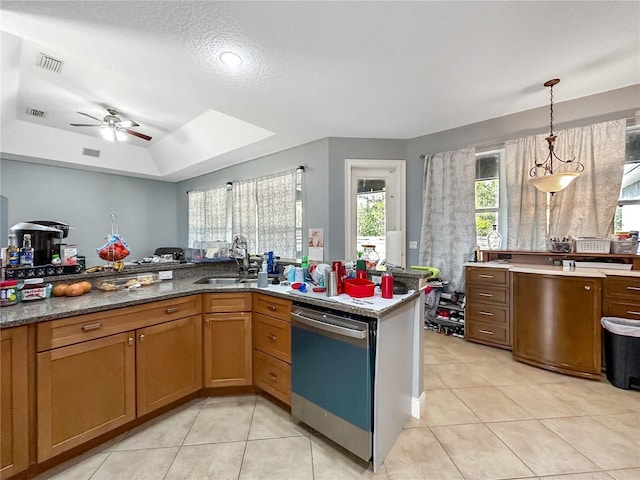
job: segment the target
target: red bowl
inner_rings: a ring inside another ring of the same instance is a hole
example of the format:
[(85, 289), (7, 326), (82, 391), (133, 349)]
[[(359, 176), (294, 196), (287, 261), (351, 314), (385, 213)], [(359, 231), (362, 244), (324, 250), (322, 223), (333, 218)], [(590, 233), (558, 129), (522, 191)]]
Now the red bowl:
[(344, 292), (352, 297), (360, 298), (374, 296), (375, 283), (371, 281), (364, 279), (353, 278), (349, 278), (344, 280)]

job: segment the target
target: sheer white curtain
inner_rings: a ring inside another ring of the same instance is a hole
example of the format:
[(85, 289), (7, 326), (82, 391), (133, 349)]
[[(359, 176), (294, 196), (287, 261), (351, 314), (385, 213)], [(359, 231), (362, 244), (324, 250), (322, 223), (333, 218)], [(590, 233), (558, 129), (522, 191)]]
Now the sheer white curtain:
[(545, 133), (505, 142), (506, 182), (509, 211), (507, 249), (547, 250), (546, 237), (583, 236), (607, 237), (611, 232), (623, 174), (626, 136), (626, 124), (624, 120), (616, 120), (556, 132), (555, 152), (560, 158), (565, 159), (575, 156), (585, 167), (584, 172), (568, 187), (552, 196), (540, 192), (527, 182), (529, 171), (537, 159), (544, 159), (549, 154)]
[(289, 171), (257, 179), (256, 183), (257, 207), (257, 231), (258, 239), (257, 252), (261, 253), (267, 251), (272, 250), (284, 258), (296, 258), (296, 170)]
[(561, 237), (569, 235), (573, 237), (584, 236), (608, 237), (613, 231), (614, 218), (621, 187), (624, 166), (626, 139), (626, 120), (615, 120), (567, 130), (559, 134), (556, 142), (559, 157), (574, 155), (585, 167), (584, 172), (567, 188), (553, 196), (551, 200), (549, 235), (553, 237)]
[(457, 150), (428, 156), (425, 160), (424, 177), (423, 214), (419, 260), (421, 265), (440, 268), (442, 279), (449, 280), (451, 288), (455, 291), (464, 291), (464, 273), (463, 264), (471, 258), (476, 242), (475, 213), (475, 148)]
[(227, 232), (226, 191), (225, 187), (214, 188), (192, 191), (188, 192), (188, 247), (194, 248), (194, 242), (205, 242), (222, 240), (226, 240)]
[(249, 251), (253, 253), (257, 253), (257, 195), (256, 197), (257, 186), (255, 178), (250, 180), (233, 182), (232, 213), (232, 229), (233, 235), (244, 235), (247, 239)]

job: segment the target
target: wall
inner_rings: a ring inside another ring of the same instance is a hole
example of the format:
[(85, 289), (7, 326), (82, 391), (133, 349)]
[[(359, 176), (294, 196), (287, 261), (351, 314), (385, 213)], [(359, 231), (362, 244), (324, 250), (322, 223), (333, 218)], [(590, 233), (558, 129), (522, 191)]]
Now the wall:
[(305, 167), (305, 172), (303, 176), (303, 237), (305, 239), (309, 226), (323, 228), (326, 237), (329, 225), (329, 212), (327, 208), (327, 195), (329, 182), (328, 157), (328, 139), (323, 139), (259, 158), (237, 165), (181, 182), (177, 186), (177, 203), (178, 245), (186, 247), (188, 236), (188, 204), (187, 191), (224, 185), (229, 181), (236, 181), (254, 178), (296, 168), (301, 165)]
[[(420, 240), (422, 216), (422, 191), (424, 163), (420, 156), (473, 146), (477, 148), (495, 146), (508, 140), (530, 135), (548, 132), (549, 118), (549, 107), (547, 106), (449, 130), (410, 139), (406, 144), (407, 172), (407, 241)], [(640, 84), (566, 102), (554, 102), (554, 131), (610, 120), (635, 117), (640, 109)], [(415, 265), (418, 261), (418, 250), (407, 250), (407, 265)]]
[[(97, 255), (95, 249), (104, 244), (111, 229), (111, 212), (116, 213), (119, 225), (119, 231), (128, 243), (132, 252), (129, 259), (139, 259), (151, 255), (158, 246), (177, 246), (176, 222), (177, 210), (176, 185), (171, 183), (31, 163), (0, 159), (0, 193), (9, 199), (8, 225), (30, 220), (51, 220), (69, 224), (73, 227), (65, 242), (78, 244), (78, 253), (87, 257), (87, 266), (105, 264)], [(5, 246), (8, 239), (2, 238), (0, 242)]]

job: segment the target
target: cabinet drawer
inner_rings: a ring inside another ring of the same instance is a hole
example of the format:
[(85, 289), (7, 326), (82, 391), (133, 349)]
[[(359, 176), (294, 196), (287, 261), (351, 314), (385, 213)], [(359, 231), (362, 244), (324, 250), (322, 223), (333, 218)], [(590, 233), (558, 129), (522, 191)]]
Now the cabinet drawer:
[(505, 345), (510, 345), (509, 330), (506, 326), (497, 326), (491, 323), (467, 321), (465, 328), (465, 336), (470, 339), (475, 339), (483, 342), (494, 343)]
[(259, 313), (280, 319), (285, 321), (290, 322), (290, 315), (292, 302), (291, 301), (267, 295), (259, 294), (254, 294), (253, 303), (253, 311)]
[(253, 372), (254, 384), (283, 402), (289, 406), (291, 403), (290, 397), (291, 381), (291, 366), (287, 363), (281, 361), (271, 357), (257, 350), (254, 350), (253, 363)]
[(640, 277), (616, 276), (607, 276), (605, 283), (605, 297), (625, 298), (636, 302), (640, 302)]
[(507, 285), (508, 275), (508, 269), (485, 267), (467, 267), (466, 276), (467, 274), (466, 281), (469, 283), (477, 283), (497, 285)]
[(508, 304), (508, 289), (505, 287), (499, 287), (479, 285), (473, 285), (467, 284), (467, 290), (468, 292), (466, 300), (469, 303), (495, 304), (506, 305)]
[(203, 294), (203, 312), (208, 313), (217, 313), (251, 311), (252, 305), (250, 293), (217, 293), (213, 294)]
[(471, 303), (466, 306), (465, 319), (474, 321), (478, 321), (495, 324), (504, 325), (508, 324), (508, 308), (506, 307), (486, 304), (479, 304)]
[(618, 300), (614, 300), (606, 299), (604, 306), (604, 315), (606, 316), (619, 317), (640, 320), (640, 302), (626, 302)]
[(281, 360), (290, 363), (291, 359), (291, 336), (290, 323), (277, 319), (256, 313), (253, 317), (253, 347)]
[(200, 314), (202, 305), (201, 295), (196, 295), (161, 301), (136, 306), (83, 315), (47, 322), (37, 323), (37, 346), (38, 352), (69, 345), (81, 342), (168, 321)]

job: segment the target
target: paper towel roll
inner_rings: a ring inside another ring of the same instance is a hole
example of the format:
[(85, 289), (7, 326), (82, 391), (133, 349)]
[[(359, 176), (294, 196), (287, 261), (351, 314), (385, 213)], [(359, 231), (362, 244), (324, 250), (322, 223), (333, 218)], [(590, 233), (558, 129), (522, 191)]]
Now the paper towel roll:
[(386, 236), (386, 259), (388, 264), (399, 266), (404, 266), (402, 255), (402, 231), (387, 231)]

